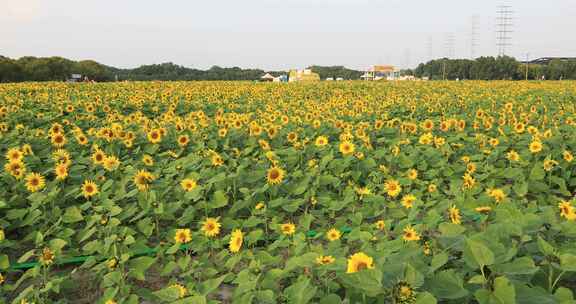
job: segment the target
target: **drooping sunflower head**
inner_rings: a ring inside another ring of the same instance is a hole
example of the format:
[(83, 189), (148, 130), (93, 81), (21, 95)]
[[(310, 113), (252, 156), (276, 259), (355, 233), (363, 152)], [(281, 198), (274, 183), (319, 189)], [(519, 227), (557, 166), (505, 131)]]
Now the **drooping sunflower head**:
[(369, 256), (362, 252), (360, 252), (353, 254), (348, 260), (347, 269), (347, 273), (355, 273), (359, 271), (361, 271), (365, 269), (373, 269), (374, 267), (373, 258)]

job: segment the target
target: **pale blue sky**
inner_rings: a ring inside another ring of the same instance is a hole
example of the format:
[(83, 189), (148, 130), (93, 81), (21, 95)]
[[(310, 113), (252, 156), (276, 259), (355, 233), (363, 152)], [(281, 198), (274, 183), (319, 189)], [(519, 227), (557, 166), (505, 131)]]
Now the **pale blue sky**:
[(576, 56), (576, 40), (572, 31), (576, 28), (576, 0), (484, 0), (480, 1), (462, 0), (248, 0), (220, 0), (198, 1), (168, 0), (0, 0), (0, 55), (16, 58), (26, 55), (41, 56), (61, 56), (73, 59), (93, 59), (105, 64), (121, 67), (134, 67), (139, 65), (171, 61), (188, 67), (207, 68), (213, 65), (251, 67), (267, 69), (301, 68), (311, 64), (328, 65), (341, 65), (361, 69), (373, 64), (386, 63), (402, 66), (413, 66), (429, 58), (429, 40), (432, 40), (432, 56), (439, 57), (446, 55), (445, 44), (447, 33), (454, 33), (456, 57), (470, 57), (470, 40), (471, 17), (477, 14), (479, 29), (477, 55), (496, 55), (495, 35), (496, 7), (502, 4), (512, 5), (514, 11), (513, 44), (508, 53), (523, 60), (529, 52), (531, 58), (546, 56)]

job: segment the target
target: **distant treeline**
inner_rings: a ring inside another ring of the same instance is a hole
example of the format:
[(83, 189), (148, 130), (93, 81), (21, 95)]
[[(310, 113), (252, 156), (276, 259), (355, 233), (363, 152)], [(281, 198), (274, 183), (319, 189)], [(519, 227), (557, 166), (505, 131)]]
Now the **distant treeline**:
[(528, 73), (528, 79), (545, 79), (549, 80), (570, 79), (576, 79), (576, 60), (568, 60), (554, 59), (546, 64), (526, 64), (518, 61), (512, 57), (504, 56), (499, 57), (480, 57), (474, 60), (464, 59), (439, 59), (420, 64), (413, 72), (416, 77), (428, 77), (433, 80), (446, 79), (468, 79), (491, 80), (521, 80), (526, 78), (526, 70)]
[[(145, 65), (132, 69), (122, 69), (104, 65), (92, 60), (73, 61), (62, 57), (23, 57), (16, 59), (0, 56), (0, 82), (43, 81), (65, 81), (73, 74), (79, 74), (95, 81), (136, 80), (258, 80), (266, 71), (258, 69), (243, 69), (238, 67), (226, 68), (214, 66), (207, 70), (189, 68), (171, 63)], [(481, 57), (474, 60), (462, 59), (439, 59), (420, 64), (415, 70), (403, 70), (401, 74), (412, 74), (418, 77), (428, 77), (433, 80), (444, 79), (478, 79), (489, 80), (510, 79), (517, 80), (525, 78), (526, 66), (512, 57)], [(576, 79), (576, 60), (553, 60), (546, 64), (528, 64), (528, 79)], [(339, 66), (311, 66), (312, 71), (318, 73), (321, 79), (332, 78), (359, 79), (363, 72)], [(288, 73), (286, 71), (267, 71), (275, 76)]]

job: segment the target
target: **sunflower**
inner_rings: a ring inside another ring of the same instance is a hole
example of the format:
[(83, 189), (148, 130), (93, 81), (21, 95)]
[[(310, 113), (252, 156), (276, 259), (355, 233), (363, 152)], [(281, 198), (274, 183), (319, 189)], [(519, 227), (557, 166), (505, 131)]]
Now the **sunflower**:
[(62, 163), (57, 165), (56, 166), (54, 170), (56, 175), (56, 179), (59, 180), (63, 180), (67, 178), (68, 174), (68, 166), (66, 166), (66, 165)]
[(563, 150), (563, 159), (567, 162), (572, 162), (574, 158), (573, 154), (569, 151), (565, 150), (564, 152)]
[(328, 138), (325, 136), (318, 136), (315, 141), (315, 146), (320, 147), (326, 146), (328, 143)]
[(89, 180), (85, 180), (81, 187), (82, 193), (85, 198), (89, 198), (99, 193), (99, 191), (98, 187), (93, 181)]
[(188, 145), (189, 141), (189, 139), (188, 135), (180, 135), (178, 138), (178, 144), (180, 147), (184, 147)]
[(65, 136), (63, 134), (59, 133), (56, 133), (51, 136), (51, 142), (53, 146), (60, 148), (64, 146), (67, 142), (67, 140)]
[(479, 206), (481, 207), (476, 207), (475, 210), (477, 212), (485, 214), (489, 213), (492, 209), (490, 206)]
[(555, 167), (553, 166), (558, 165), (558, 162), (553, 160), (548, 159), (543, 162), (543, 167), (545, 171), (550, 171)]
[(494, 198), (494, 200), (498, 203), (502, 202), (506, 197), (506, 195), (502, 189), (488, 189), (487, 192), (490, 197)]
[(32, 155), (34, 154), (32, 148), (30, 144), (24, 144), (21, 149), (22, 153), (25, 155)]
[(223, 165), (224, 161), (220, 155), (216, 153), (214, 153), (211, 157), (211, 162), (213, 166), (218, 167), (222, 165)]
[(5, 240), (5, 234), (4, 230), (0, 228), (0, 242), (4, 240)]
[(379, 220), (374, 224), (376, 228), (376, 229), (380, 230), (384, 230), (386, 226), (384, 220)]
[(154, 164), (154, 160), (151, 156), (146, 154), (142, 158), (142, 162), (147, 166), (153, 166)]
[(148, 131), (147, 137), (148, 141), (153, 144), (157, 144), (161, 142), (162, 138), (162, 132), (158, 129), (154, 129), (149, 132)]
[(46, 266), (51, 265), (54, 261), (55, 256), (51, 249), (47, 247), (45, 247), (42, 251), (39, 257), (39, 260), (42, 265)]
[(170, 286), (171, 288), (179, 290), (178, 291), (178, 297), (181, 298), (185, 297), (188, 291), (187, 290), (183, 285), (177, 283)]
[(529, 144), (529, 151), (532, 153), (537, 153), (541, 151), (542, 151), (543, 147), (542, 143), (536, 139)]
[(218, 218), (213, 218), (209, 217), (204, 221), (202, 223), (201, 231), (203, 231), (206, 237), (213, 237), (218, 235), (220, 233), (220, 229), (221, 225), (218, 220)]
[(24, 177), (24, 176), (26, 172), (26, 168), (25, 164), (21, 161), (13, 161), (9, 162), (4, 165), (4, 169), (15, 178), (18, 180)]
[(394, 293), (395, 303), (415, 303), (416, 301), (416, 293), (413, 289), (408, 283), (404, 282), (400, 282), (394, 289)]
[(367, 269), (373, 269), (374, 267), (373, 258), (369, 256), (362, 252), (360, 252), (353, 254), (348, 260), (347, 269), (347, 273), (355, 273), (362, 270)]
[(275, 185), (277, 185), (281, 183), (284, 178), (285, 174), (284, 170), (278, 167), (275, 166), (270, 168), (267, 172), (267, 180), (268, 184)]
[(183, 229), (177, 229), (175, 233), (174, 239), (176, 243), (183, 244), (190, 242), (192, 238), (191, 234), (191, 230), (187, 228)]
[(5, 279), (3, 275), (0, 273), (0, 285), (4, 283)]
[(316, 263), (320, 265), (325, 265), (332, 264), (334, 261), (335, 263), (335, 258), (329, 255), (327, 256), (318, 256), (316, 259)]
[(120, 163), (119, 159), (117, 157), (113, 156), (108, 156), (104, 159), (103, 166), (107, 171), (113, 171), (117, 169), (119, 167)]
[(389, 196), (394, 197), (398, 196), (402, 190), (402, 188), (398, 181), (391, 179), (389, 180), (387, 180), (384, 185), (385, 190)]
[(31, 192), (36, 192), (43, 189), (45, 186), (45, 178), (41, 175), (37, 173), (29, 173), (26, 177), (26, 188)]
[(185, 178), (187, 179), (182, 180), (180, 184), (183, 190), (184, 190), (187, 192), (189, 192), (193, 190), (197, 187), (197, 183), (196, 180), (189, 178)]
[(22, 161), (24, 156), (24, 154), (20, 149), (16, 148), (10, 148), (6, 154), (6, 158), (9, 162), (13, 162)]
[(520, 160), (520, 156), (519, 155), (516, 151), (512, 150), (506, 154), (506, 158), (510, 161), (515, 162)]
[(282, 234), (287, 235), (293, 235), (295, 232), (296, 228), (294, 224), (292, 223), (285, 223), (280, 225), (280, 229), (282, 233)]
[(452, 223), (455, 224), (461, 224), (461, 217), (459, 209), (454, 206), (453, 206), (449, 208), (449, 217)]
[(96, 149), (96, 151), (92, 154), (91, 158), (94, 164), (97, 165), (102, 165), (104, 162), (106, 158), (106, 154), (101, 150), (100, 149)]
[(406, 241), (416, 241), (420, 240), (420, 237), (418, 233), (415, 229), (410, 226), (408, 226), (403, 229), (403, 239)]
[(340, 143), (339, 147), (339, 151), (344, 155), (348, 155), (354, 153), (355, 149), (355, 146), (352, 142), (348, 141), (344, 141)]
[(266, 206), (264, 202), (260, 202), (256, 204), (255, 209), (256, 210), (261, 210), (265, 208)]
[(469, 189), (473, 188), (476, 183), (476, 181), (469, 173), (465, 173), (463, 177), (463, 186), (462, 184), (463, 189)]
[(238, 229), (237, 229), (232, 232), (231, 237), (229, 243), (229, 248), (231, 252), (235, 253), (239, 252), (242, 246), (243, 242), (243, 233)]
[(295, 132), (289, 132), (287, 135), (287, 141), (291, 143), (293, 143), (297, 141), (298, 139), (298, 134)]
[(134, 183), (140, 191), (147, 191), (149, 188), (149, 183), (155, 179), (155, 177), (149, 172), (145, 170), (139, 170), (134, 176), (133, 181)]
[(572, 214), (574, 213), (574, 208), (569, 201), (562, 201), (558, 204), (558, 208), (560, 209), (560, 216), (566, 218), (567, 218)]
[(404, 195), (401, 200), (401, 204), (407, 209), (409, 209), (413, 207), (413, 203), (416, 201), (416, 197), (414, 195), (410, 194), (406, 195)]
[(339, 240), (342, 234), (341, 233), (338, 229), (332, 228), (326, 232), (326, 238), (330, 241), (334, 241)]
[(226, 137), (227, 133), (227, 129), (225, 128), (220, 128), (218, 131), (218, 136), (221, 137)]
[(437, 191), (437, 186), (435, 184), (432, 184), (428, 185), (427, 191), (430, 193), (433, 193)]

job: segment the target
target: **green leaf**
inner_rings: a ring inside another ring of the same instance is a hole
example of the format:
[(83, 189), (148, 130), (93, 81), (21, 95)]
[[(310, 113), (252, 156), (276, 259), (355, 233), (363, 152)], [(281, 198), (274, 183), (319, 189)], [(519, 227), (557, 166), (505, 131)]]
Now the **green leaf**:
[(211, 293), (219, 287), (223, 281), (228, 275), (226, 274), (217, 278), (211, 279), (205, 281), (201, 284), (200, 289), (202, 295), (206, 296)]
[(489, 248), (479, 241), (475, 241), (467, 238), (464, 248), (464, 261), (471, 267), (475, 269), (481, 268), (485, 266), (492, 265), (494, 262), (494, 254)]
[(446, 264), (449, 258), (448, 254), (446, 252), (442, 252), (433, 256), (430, 267), (428, 271), (428, 273), (432, 273), (441, 267)]
[(172, 302), (178, 300), (180, 296), (180, 291), (178, 287), (174, 286), (171, 286), (157, 291), (152, 294), (159, 299), (164, 302)]
[(565, 254), (560, 255), (560, 266), (562, 270), (571, 272), (576, 271), (576, 255), (575, 255), (567, 253)]
[(451, 269), (451, 270), (442, 271), (437, 274), (433, 276), (429, 283), (430, 291), (437, 297), (441, 299), (456, 299), (464, 297), (468, 295), (468, 291), (463, 287), (463, 280), (455, 271)]
[(338, 304), (342, 303), (342, 301), (340, 297), (338, 295), (334, 294), (329, 294), (321, 299), (319, 303), (322, 304)]
[(66, 209), (62, 219), (64, 223), (73, 223), (81, 221), (84, 219), (79, 208), (75, 206), (73, 206), (66, 208)]
[(228, 203), (228, 198), (224, 192), (220, 190), (219, 190), (215, 192), (214, 193), (211, 204), (209, 206), (214, 209), (216, 208), (220, 208), (226, 206)]
[(287, 299), (287, 303), (294, 304), (305, 304), (311, 301), (314, 297), (316, 293), (317, 288), (313, 286), (308, 278), (303, 278), (305, 279), (301, 279), (284, 290), (284, 294)]
[(545, 172), (541, 163), (537, 162), (532, 169), (529, 176), (529, 180), (532, 181), (538, 181), (543, 180), (545, 176)]
[(418, 293), (415, 304), (436, 304), (437, 302), (436, 298), (430, 293), (428, 292), (420, 292), (422, 293)]
[(136, 279), (143, 281), (145, 280), (145, 273), (148, 268), (156, 261), (156, 259), (151, 257), (145, 256), (136, 258), (130, 260), (128, 264), (129, 266), (129, 275), (135, 278)]
[(8, 255), (4, 254), (3, 254), (1, 255), (0, 256), (0, 270), (4, 270), (9, 268), (10, 267), (10, 263)]
[(514, 286), (510, 283), (508, 279), (504, 277), (497, 277), (494, 281), (493, 291), (485, 289), (480, 289), (475, 292), (475, 296), (479, 303), (480, 304), (516, 304), (516, 292)]
[(357, 289), (369, 296), (374, 297), (381, 294), (385, 291), (382, 284), (382, 280), (383, 276), (380, 270), (375, 268), (375, 269), (364, 270), (354, 273), (345, 273), (340, 277), (344, 284), (350, 288)]
[(509, 275), (520, 275), (533, 274), (538, 271), (538, 268), (536, 267), (532, 258), (526, 256), (518, 258), (511, 262), (503, 264), (495, 265), (494, 270), (499, 273)]
[(549, 243), (540, 236), (538, 236), (537, 240), (537, 244), (540, 251), (542, 253), (549, 256), (555, 256), (555, 250), (553, 246), (549, 244)]

